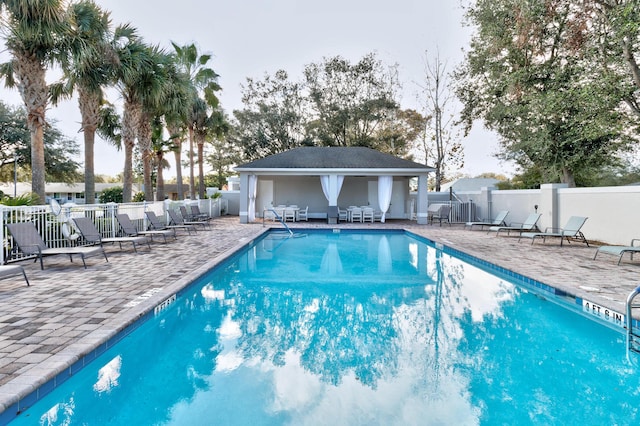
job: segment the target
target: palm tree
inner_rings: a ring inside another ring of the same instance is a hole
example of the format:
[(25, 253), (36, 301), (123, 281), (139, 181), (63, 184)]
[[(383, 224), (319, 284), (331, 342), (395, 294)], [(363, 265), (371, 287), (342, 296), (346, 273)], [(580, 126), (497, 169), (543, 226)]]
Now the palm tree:
[(219, 102), (215, 93), (221, 89), (217, 82), (218, 76), (211, 68), (205, 67), (211, 58), (211, 55), (207, 54), (199, 55), (195, 44), (180, 46), (172, 42), (175, 52), (176, 61), (181, 70), (186, 74), (194, 87), (193, 96), (194, 96), (191, 111), (188, 117), (187, 127), (189, 131), (190, 150), (189, 154), (190, 172), (190, 186), (191, 198), (195, 198), (194, 160), (193, 162), (194, 127), (195, 119), (201, 115), (203, 104), (195, 100), (202, 94), (207, 107), (216, 108)]
[(129, 28), (128, 32), (118, 39), (118, 57), (121, 65), (116, 69), (117, 87), (123, 99), (123, 107), (121, 133), (121, 142), (124, 148), (125, 158), (123, 173), (123, 202), (130, 202), (132, 198), (133, 170), (133, 151), (135, 144), (137, 130), (143, 110), (143, 99), (145, 95), (143, 87), (143, 83), (153, 72), (152, 48), (148, 47), (136, 33), (135, 29)]
[(113, 67), (117, 66), (119, 62), (111, 43), (112, 35), (110, 28), (110, 14), (102, 10), (91, 0), (83, 0), (71, 6), (71, 12), (74, 19), (74, 26), (75, 36), (71, 52), (71, 61), (64, 71), (67, 77), (66, 93), (70, 94), (76, 87), (78, 93), (78, 100), (82, 119), (81, 130), (84, 134), (85, 162), (85, 199), (87, 204), (93, 204), (95, 200), (94, 146), (96, 129), (100, 126), (101, 114), (101, 108), (104, 103), (103, 88), (112, 81)]
[(44, 127), (46, 123), (45, 113), (50, 97), (50, 88), (46, 81), (46, 72), (49, 65), (64, 62), (71, 28), (66, 6), (67, 2), (63, 0), (3, 0), (7, 17), (7, 30), (6, 45), (12, 57), (11, 61), (1, 65), (0, 72), (5, 78), (6, 86), (17, 87), (27, 110), (27, 123), (30, 133), (31, 144), (32, 192), (39, 196), (42, 203), (45, 199)]
[(229, 126), (224, 117), (224, 115), (220, 109), (216, 108), (211, 114), (205, 114), (198, 119), (195, 123), (194, 129), (195, 135), (195, 139), (197, 143), (197, 149), (199, 172), (199, 179), (198, 192), (200, 199), (204, 198), (205, 193), (204, 174), (204, 143), (212, 138), (219, 138), (227, 132), (229, 128)]
[(152, 129), (152, 134), (151, 138), (152, 144), (152, 148), (154, 155), (154, 160), (157, 171), (156, 178), (156, 201), (163, 201), (165, 197), (164, 190), (164, 186), (163, 169), (169, 165), (164, 158), (164, 154), (175, 149), (174, 138), (164, 139), (164, 124), (161, 117), (157, 116), (153, 118)]

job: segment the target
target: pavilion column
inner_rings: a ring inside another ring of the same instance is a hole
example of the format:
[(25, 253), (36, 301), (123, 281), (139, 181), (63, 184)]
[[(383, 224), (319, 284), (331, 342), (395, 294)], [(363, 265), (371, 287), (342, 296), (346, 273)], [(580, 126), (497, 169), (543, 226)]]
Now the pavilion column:
[(249, 174), (245, 173), (240, 173), (240, 188), (239, 207), (239, 211), (240, 223), (248, 223), (249, 195)]
[(418, 175), (417, 202), (417, 214), (416, 216), (418, 224), (428, 224), (428, 212), (427, 214), (428, 206), (428, 174)]

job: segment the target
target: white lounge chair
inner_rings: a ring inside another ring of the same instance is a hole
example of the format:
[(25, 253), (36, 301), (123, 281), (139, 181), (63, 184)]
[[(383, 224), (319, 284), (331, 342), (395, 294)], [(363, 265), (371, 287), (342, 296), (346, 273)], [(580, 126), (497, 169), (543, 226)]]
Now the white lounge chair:
[(571, 216), (564, 228), (558, 229), (548, 228), (543, 232), (525, 232), (521, 233), (519, 238), (531, 238), (533, 244), (536, 238), (542, 238), (545, 243), (546, 239), (551, 237), (560, 238), (561, 247), (565, 239), (569, 242), (572, 240), (586, 243), (587, 247), (590, 245), (580, 230), (586, 221), (588, 217), (575, 216)]
[(594, 261), (599, 253), (601, 253), (618, 256), (618, 260), (617, 264), (619, 265), (625, 253), (630, 253), (630, 259), (633, 260), (634, 253), (640, 252), (640, 239), (632, 239), (629, 246), (602, 246), (597, 249), (594, 255)]
[(523, 223), (513, 223), (508, 226), (491, 226), (488, 232), (496, 232), (497, 237), (502, 231), (506, 231), (508, 235), (513, 231), (520, 233), (524, 232), (533, 231), (537, 229), (537, 222), (541, 216), (541, 214), (533, 213), (527, 217)]
[(470, 230), (472, 230), (474, 226), (480, 226), (482, 230), (486, 226), (507, 226), (505, 220), (509, 212), (508, 210), (504, 210), (499, 212), (491, 222), (487, 221), (483, 221), (467, 222), (465, 223), (465, 227), (469, 227)]

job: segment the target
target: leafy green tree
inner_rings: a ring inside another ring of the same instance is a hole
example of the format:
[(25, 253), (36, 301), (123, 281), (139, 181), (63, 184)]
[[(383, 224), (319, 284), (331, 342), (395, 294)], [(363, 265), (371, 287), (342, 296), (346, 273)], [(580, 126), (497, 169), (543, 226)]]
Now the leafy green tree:
[[(0, 178), (4, 181), (14, 181), (14, 163), (18, 167), (19, 181), (31, 171), (31, 152), (29, 132), (24, 108), (10, 108), (0, 101)], [(79, 154), (79, 148), (76, 142), (68, 138), (57, 128), (54, 121), (43, 133), (45, 152), (45, 176), (47, 181), (54, 181), (74, 183), (82, 179), (78, 171), (81, 165), (71, 158)]]
[(579, 177), (614, 163), (617, 154), (630, 146), (628, 117), (619, 109), (621, 101), (628, 92), (619, 75), (602, 65), (598, 52), (603, 47), (591, 31), (597, 17), (592, 8), (584, 8), (574, 0), (562, 0), (521, 2), (517, 0), (478, 0), (466, 13), (469, 22), (477, 28), (464, 64), (458, 73), (459, 95), (464, 104), (462, 116), (469, 129), (474, 120), (482, 119), (487, 127), (499, 133), (502, 149), (501, 158), (515, 161), (523, 170), (536, 166), (544, 181), (561, 181), (573, 186), (580, 182)]
[(253, 160), (301, 146), (311, 144), (310, 138), (307, 134), (305, 127), (309, 118), (306, 113), (308, 109), (308, 100), (303, 93), (303, 83), (291, 82), (285, 70), (278, 70), (273, 76), (265, 75), (264, 79), (259, 80), (247, 78), (246, 84), (242, 86), (242, 97), (245, 108), (234, 112), (235, 123), (234, 130), (230, 137), (234, 144), (243, 147), (246, 160)]
[(62, 0), (6, 0), (2, 2), (5, 8), (6, 45), (11, 56), (11, 60), (0, 67), (0, 74), (4, 75), (6, 86), (17, 87), (27, 110), (27, 124), (30, 132), (31, 152), (32, 190), (43, 201), (45, 197), (45, 159), (44, 130), (46, 123), (45, 113), (50, 99), (50, 87), (46, 80), (46, 72), (49, 67), (63, 62), (67, 51), (70, 32), (70, 19), (66, 8), (67, 2)]
[(232, 143), (241, 146), (246, 160), (252, 160), (300, 146), (366, 146), (398, 156), (408, 157), (416, 136), (416, 124), (409, 111), (401, 111), (398, 100), (399, 86), (396, 66), (385, 68), (374, 54), (367, 54), (355, 65), (338, 56), (305, 66), (304, 79), (300, 82), (290, 81), (286, 71), (277, 71), (273, 76), (267, 75), (261, 80), (248, 79), (243, 88), (243, 99), (244, 109), (233, 112), (233, 125), (227, 138)]
[(338, 56), (327, 59), (322, 63), (310, 64), (305, 67), (304, 72), (306, 86), (314, 113), (309, 125), (314, 141), (323, 146), (365, 146), (370, 147), (374, 145), (376, 133), (380, 131), (388, 116), (400, 107), (394, 97), (398, 83), (394, 76), (394, 69), (387, 70), (374, 54), (367, 54), (355, 65)]

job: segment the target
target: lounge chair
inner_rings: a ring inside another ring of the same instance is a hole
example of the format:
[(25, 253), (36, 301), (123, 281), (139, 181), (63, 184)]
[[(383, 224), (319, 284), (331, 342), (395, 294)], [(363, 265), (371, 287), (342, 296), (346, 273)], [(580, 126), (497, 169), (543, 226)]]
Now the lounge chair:
[(212, 219), (207, 213), (201, 212), (198, 205), (191, 205), (190, 207), (192, 215), (193, 220), (204, 220), (208, 221)]
[(543, 243), (550, 237), (560, 238), (561, 247), (565, 239), (569, 242), (572, 240), (586, 243), (587, 247), (590, 245), (580, 230), (586, 221), (588, 217), (571, 216), (564, 228), (558, 229), (548, 228), (543, 232), (524, 232), (520, 234), (520, 238), (531, 238), (533, 244), (536, 238), (543, 238)]
[(189, 213), (186, 208), (186, 207), (182, 205), (180, 206), (179, 207), (180, 213), (185, 223), (196, 222), (208, 222), (208, 219), (202, 216), (194, 215), (193, 213)]
[(95, 245), (101, 245), (107, 243), (118, 243), (121, 250), (122, 250), (122, 243), (132, 243), (135, 252), (137, 253), (137, 244), (146, 244), (150, 249), (150, 239), (145, 236), (133, 236), (111, 237), (103, 238), (100, 232), (90, 218), (86, 217), (73, 218), (74, 223), (82, 238), (86, 242)]
[(181, 229), (182, 230), (186, 230), (190, 236), (192, 229), (195, 233), (196, 229), (193, 225), (167, 225), (162, 223), (156, 214), (152, 211), (146, 211), (146, 215), (150, 223), (149, 230), (164, 230), (171, 229), (176, 231)]
[(24, 279), (28, 287), (30, 285), (26, 273), (24, 269), (21, 265), (0, 265), (0, 279), (16, 276), (21, 274), (24, 278)]
[(629, 246), (602, 246), (597, 249), (593, 259), (595, 260), (599, 253), (603, 253), (618, 256), (618, 266), (621, 262), (622, 258), (625, 253), (630, 253), (631, 260), (633, 260), (633, 254), (639, 252), (640, 252), (640, 246), (635, 243), (640, 243), (640, 239), (632, 239)]
[(73, 255), (78, 255), (81, 257), (83, 264), (86, 270), (86, 265), (85, 258), (96, 255), (103, 255), (108, 263), (107, 255), (101, 246), (83, 246), (65, 247), (49, 248), (40, 235), (33, 222), (21, 222), (16, 223), (7, 224), (7, 227), (20, 251), (27, 256), (35, 256), (35, 261), (40, 260), (41, 269), (44, 269), (43, 262), (43, 257), (57, 255), (68, 255), (71, 261), (73, 261)]
[(464, 227), (469, 227), (470, 230), (472, 230), (474, 226), (480, 226), (482, 230), (486, 226), (507, 226), (505, 220), (509, 212), (508, 210), (504, 210), (499, 212), (491, 222), (487, 221), (466, 222)]
[(126, 213), (120, 213), (116, 214), (116, 218), (120, 226), (121, 230), (124, 235), (133, 237), (138, 236), (145, 236), (149, 237), (153, 240), (153, 236), (159, 236), (163, 237), (164, 242), (167, 243), (167, 237), (172, 237), (175, 239), (177, 239), (176, 233), (172, 230), (156, 230), (138, 231), (136, 225), (134, 224)]
[(508, 235), (513, 231), (519, 233), (537, 230), (537, 222), (541, 216), (541, 214), (533, 213), (527, 217), (523, 223), (513, 223), (508, 226), (491, 226), (488, 232), (496, 232), (497, 237), (502, 231), (506, 231)]
[(169, 209), (168, 212), (170, 219), (170, 225), (183, 225), (198, 226), (209, 227), (209, 223), (206, 221), (186, 221), (183, 216), (180, 215), (177, 211)]

